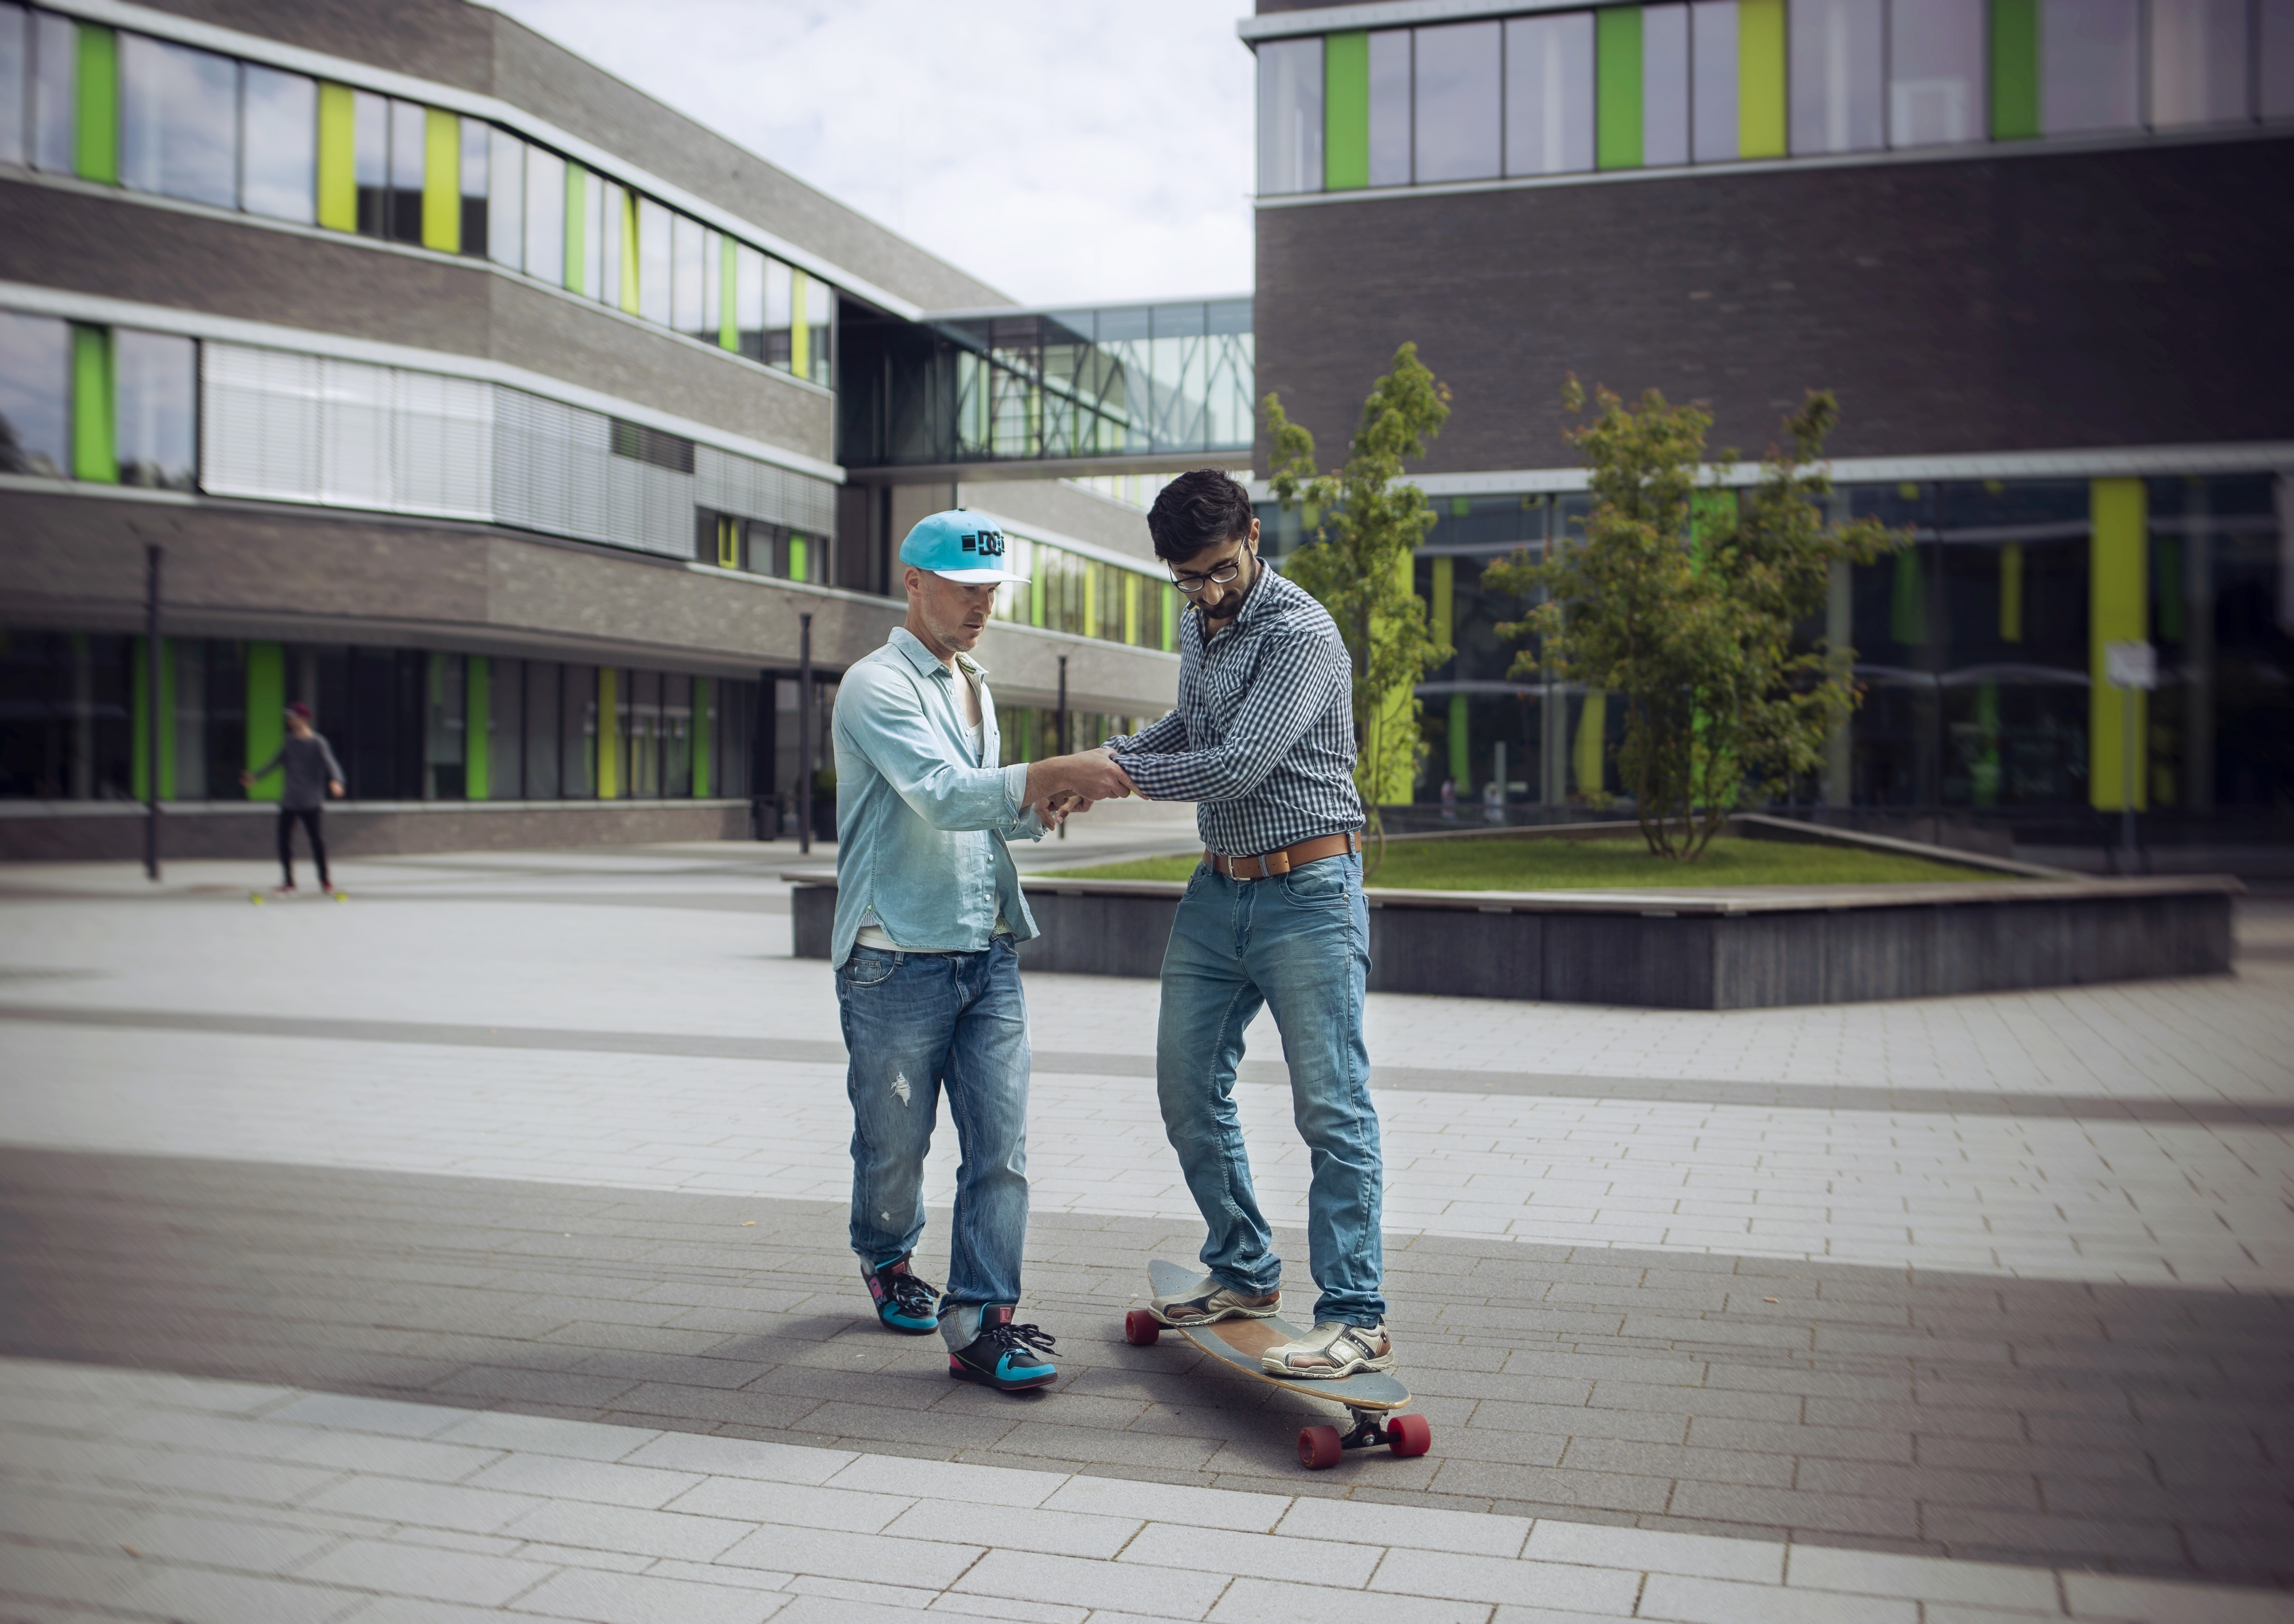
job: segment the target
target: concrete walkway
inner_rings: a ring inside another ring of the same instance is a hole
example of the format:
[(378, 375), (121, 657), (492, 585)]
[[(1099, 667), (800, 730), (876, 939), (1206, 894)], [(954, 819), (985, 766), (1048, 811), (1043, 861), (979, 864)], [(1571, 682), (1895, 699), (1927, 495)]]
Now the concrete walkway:
[[(784, 846), (414, 857), (345, 866), (353, 900), (248, 905), (254, 865), (178, 865), (160, 896), (119, 869), (0, 872), (0, 1594), (4, 1618), (862, 1620), (921, 1609), (1009, 1619), (1751, 1620), (2294, 1619), (2294, 1434), (2287, 1405), (2294, 1296), (2294, 917), (2251, 908), (2238, 978), (1906, 1004), (1694, 1015), (1382, 996), (1371, 1022), (1388, 1157), (1387, 1247), (1395, 1327), (1435, 1449), (1300, 1473), (1290, 1440), (1317, 1408), (1206, 1368), (1183, 1340), (1133, 1350), (1118, 1330), (1151, 1255), (1188, 1257), (1200, 1235), (1151, 1105), (1152, 984), (1036, 977), (1029, 1298), (1021, 1314), (1060, 1337), (1061, 1384), (1020, 1401), (947, 1382), (936, 1343), (876, 1330), (842, 1245), (844, 1077), (826, 968), (787, 958)], [(1295, 1225), (1306, 1187), (1274, 1034), (1262, 1024), (1239, 1092), (1270, 1215)], [(1312, 1299), (1298, 1236), (1286, 1232), (1297, 1310)], [(923, 1268), (945, 1265), (945, 1214), (936, 1210)], [(934, 1155), (934, 1198), (953, 1182), (953, 1142)]]

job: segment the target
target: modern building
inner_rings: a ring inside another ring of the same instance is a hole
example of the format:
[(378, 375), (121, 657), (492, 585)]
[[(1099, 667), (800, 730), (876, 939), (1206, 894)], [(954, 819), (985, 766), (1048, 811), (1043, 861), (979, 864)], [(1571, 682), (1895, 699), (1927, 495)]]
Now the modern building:
[[(1169, 705), (1176, 598), (1150, 556), (1140, 508), (1158, 471), (1249, 454), (1252, 361), (1249, 296), (1103, 310), (1030, 311), (495, 12), (454, 0), (385, 0), (350, 8), (215, 0), (0, 2), (0, 856), (128, 856), (142, 849), (135, 804), (157, 793), (169, 856), (264, 852), (276, 778), (243, 792), (239, 775), (276, 750), (285, 702), (310, 702), (351, 781), (338, 842), (369, 851), (779, 833), (811, 767), (837, 671), (882, 642), (902, 612), (891, 548), (917, 516), (961, 503), (1034, 574), (984, 642), (1015, 758), (1049, 752), (1063, 706), (1076, 739)], [(817, 682), (808, 762), (799, 676), (809, 653)]]
[[(1473, 806), (1490, 780), (1549, 818), (1615, 781), (1615, 716), (1602, 694), (1523, 678), (1496, 628), (1523, 607), (1480, 588), (1488, 560), (1563, 535), (1586, 502), (1560, 399), (1565, 379), (1707, 403), (1715, 444), (1757, 458), (1808, 388), (1834, 390), (1844, 416), (1831, 445), (1839, 509), (1909, 529), (1915, 544), (1877, 566), (1841, 571), (1813, 633), (1854, 647), (1867, 700), (1802, 798), (1867, 820), (1938, 812), (2064, 843), (2089, 840), (2131, 790), (2152, 839), (2283, 840), (2294, 817), (2294, 4), (2286, 0), (1737, 0), (1607, 4), (1579, 0), (1400, 0), (1306, 8), (1265, 0), (1239, 27), (1258, 74), (1257, 377), (1336, 460), (1370, 386), (1406, 339), (1455, 394), (1420, 481), (1440, 515), (1417, 561), (1418, 587), (1457, 654), (1422, 686), (1430, 750), (1415, 799), (1452, 778)], [(2105, 644), (2152, 642), (2162, 682), (2127, 720), (2104, 675)], [(1299, 518), (1266, 512), (1295, 545)]]

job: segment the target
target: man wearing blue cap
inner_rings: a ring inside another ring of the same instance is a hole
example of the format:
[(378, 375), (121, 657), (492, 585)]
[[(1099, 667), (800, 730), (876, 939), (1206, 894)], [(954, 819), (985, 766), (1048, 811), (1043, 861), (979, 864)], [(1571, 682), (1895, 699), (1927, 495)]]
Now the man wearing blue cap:
[[(1037, 935), (1005, 842), (1040, 838), (1071, 811), (1132, 791), (1106, 750), (1000, 767), (1000, 740), (985, 670), (968, 656), (986, 629), (1000, 584), (1026, 580), (1004, 569), (1005, 539), (994, 524), (959, 508), (920, 521), (899, 548), (909, 612), (883, 647), (857, 662), (840, 684), (834, 709), (839, 889), (832, 949), (855, 1120), (850, 1239), (883, 1325), (907, 1335), (940, 1330), (949, 1351), (949, 1376), (1010, 1392), (1043, 1386), (1055, 1378), (1049, 1335), (1015, 1323), (1029, 1195), (1025, 1173), (1025, 1118), (1030, 1060), (1016, 945)], [(910, 1255), (923, 1230), (923, 1168), (943, 1092), (961, 1146), (947, 1295), (914, 1273)]]

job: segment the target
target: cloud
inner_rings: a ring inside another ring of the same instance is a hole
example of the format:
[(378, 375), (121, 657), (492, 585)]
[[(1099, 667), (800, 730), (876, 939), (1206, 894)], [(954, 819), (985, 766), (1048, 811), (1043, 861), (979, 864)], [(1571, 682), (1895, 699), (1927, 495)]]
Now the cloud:
[(1252, 286), (1251, 151), (1254, 125), (1252, 60), (1233, 32), (1241, 0), (1157, 0), (1153, 5), (1019, 0), (988, 5), (907, 0), (843, 0), (833, 6), (794, 0), (491, 0), (500, 10), (1026, 304), (1077, 303), (1232, 292)]

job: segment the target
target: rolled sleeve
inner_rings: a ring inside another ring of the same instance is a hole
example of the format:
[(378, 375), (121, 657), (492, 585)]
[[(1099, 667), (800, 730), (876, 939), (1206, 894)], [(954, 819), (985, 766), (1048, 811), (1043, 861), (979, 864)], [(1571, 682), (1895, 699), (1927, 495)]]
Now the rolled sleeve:
[(1118, 750), (1118, 759), (1136, 786), (1150, 799), (1200, 801), (1231, 800), (1249, 794), (1284, 760), (1330, 702), (1336, 683), (1345, 676), (1341, 649), (1333, 639), (1301, 637), (1268, 662), (1269, 669), (1286, 673), (1286, 680), (1262, 680), (1250, 686), (1219, 743), (1208, 749), (1175, 753)]

